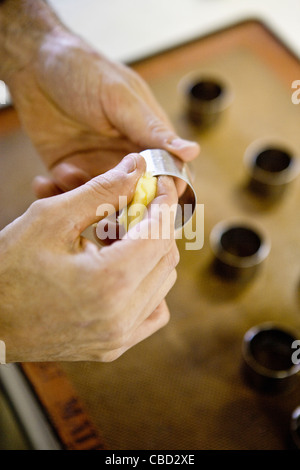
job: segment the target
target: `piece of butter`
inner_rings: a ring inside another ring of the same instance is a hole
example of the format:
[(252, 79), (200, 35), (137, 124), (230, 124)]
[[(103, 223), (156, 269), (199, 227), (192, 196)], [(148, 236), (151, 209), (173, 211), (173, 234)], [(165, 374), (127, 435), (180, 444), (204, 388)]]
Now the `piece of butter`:
[(157, 189), (157, 177), (151, 175), (151, 173), (145, 173), (138, 181), (135, 192), (133, 198), (131, 202), (127, 207), (123, 209), (118, 219), (119, 224), (123, 226), (125, 229), (127, 231), (143, 219), (147, 207), (151, 202), (155, 198)]

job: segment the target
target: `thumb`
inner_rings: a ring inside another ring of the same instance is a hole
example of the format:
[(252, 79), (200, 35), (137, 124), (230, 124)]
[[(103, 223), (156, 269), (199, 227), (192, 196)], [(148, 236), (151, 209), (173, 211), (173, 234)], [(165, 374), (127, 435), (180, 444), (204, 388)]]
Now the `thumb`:
[(119, 197), (123, 195), (126, 204), (126, 197), (128, 202), (132, 199), (138, 180), (145, 170), (145, 160), (138, 154), (129, 154), (113, 169), (92, 179), (83, 185), (71, 191), (65, 193), (57, 197), (58, 198), (62, 214), (67, 214), (67, 219), (72, 221), (72, 225), (76, 227), (76, 231), (79, 235), (88, 227), (108, 214), (99, 215), (100, 213), (101, 205), (105, 205), (103, 210), (110, 210), (110, 214), (120, 209), (119, 204)]

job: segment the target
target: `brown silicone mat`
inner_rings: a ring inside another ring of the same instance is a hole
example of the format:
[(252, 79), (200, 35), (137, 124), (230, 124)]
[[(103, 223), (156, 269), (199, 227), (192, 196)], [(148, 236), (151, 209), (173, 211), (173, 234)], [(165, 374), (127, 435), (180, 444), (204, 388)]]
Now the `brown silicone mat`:
[[(109, 447), (115, 449), (285, 449), (290, 414), (300, 401), (300, 386), (294, 392), (274, 397), (266, 397), (249, 388), (241, 374), (241, 345), (243, 335), (249, 327), (264, 321), (275, 320), (299, 329), (300, 325), (300, 218), (299, 214), (300, 192), (299, 179), (280, 202), (272, 208), (258, 204), (243, 189), (246, 180), (243, 158), (246, 147), (256, 139), (267, 136), (281, 137), (300, 152), (300, 108), (291, 103), (291, 81), (300, 76), (300, 65), (258, 22), (248, 22), (136, 64), (136, 68), (147, 80), (159, 101), (167, 111), (180, 135), (198, 140), (202, 148), (201, 156), (194, 165), (195, 185), (199, 203), (205, 204), (205, 242), (202, 251), (185, 251), (185, 240), (180, 241), (181, 260), (178, 270), (178, 281), (167, 298), (172, 317), (169, 325), (151, 338), (142, 343), (111, 364), (71, 364), (64, 367), (102, 432)], [(272, 239), (272, 251), (267, 261), (253, 281), (244, 288), (217, 280), (209, 269), (212, 257), (208, 239), (212, 227), (218, 222), (232, 216), (247, 218), (263, 226)], [(235, 99), (227, 115), (215, 128), (201, 133), (193, 128), (186, 119), (177, 85), (187, 73), (209, 71), (229, 81), (234, 91)]]
[[(147, 80), (159, 101), (167, 111), (179, 134), (200, 141), (202, 154), (194, 164), (195, 183), (198, 199), (205, 207), (204, 248), (199, 251), (185, 251), (185, 240), (179, 241), (181, 260), (178, 270), (178, 282), (167, 298), (172, 317), (168, 326), (131, 350), (115, 362), (107, 364), (87, 363), (60, 364), (55, 366), (66, 374), (104, 440), (107, 448), (120, 450), (139, 449), (161, 450), (184, 449), (284, 449), (288, 447), (288, 426), (291, 413), (300, 403), (300, 384), (292, 391), (275, 396), (264, 395), (250, 388), (241, 374), (241, 346), (244, 333), (252, 326), (265, 321), (273, 320), (296, 328), (300, 335), (300, 182), (298, 178), (279, 203), (270, 206), (260, 203), (244, 190), (246, 179), (243, 156), (247, 146), (257, 139), (267, 137), (281, 137), (300, 153), (300, 106), (293, 105), (291, 99), (291, 82), (300, 78), (300, 62), (258, 21), (248, 21), (134, 64), (134, 68)], [(271, 237), (272, 249), (266, 262), (253, 280), (245, 286), (222, 281), (214, 276), (210, 269), (212, 255), (209, 244), (209, 234), (215, 224), (232, 216), (247, 218), (261, 225)], [(209, 71), (228, 79), (236, 95), (227, 115), (213, 128), (201, 133), (192, 127), (184, 115), (182, 97), (178, 90), (178, 83), (187, 73)], [(23, 205), (30, 202), (29, 180), (40, 168), (32, 156), (32, 166), (21, 183), (16, 179), (14, 208), (4, 210), (1, 225), (24, 209)], [(59, 427), (68, 426), (67, 422), (60, 418), (57, 423), (50, 397), (54, 392), (39, 386), (39, 371), (28, 363), (24, 368), (30, 380), (34, 377), (36, 391), (53, 421)], [(7, 135), (0, 145), (0, 149), (8, 154), (21, 148), (30, 156), (34, 153), (19, 131)]]

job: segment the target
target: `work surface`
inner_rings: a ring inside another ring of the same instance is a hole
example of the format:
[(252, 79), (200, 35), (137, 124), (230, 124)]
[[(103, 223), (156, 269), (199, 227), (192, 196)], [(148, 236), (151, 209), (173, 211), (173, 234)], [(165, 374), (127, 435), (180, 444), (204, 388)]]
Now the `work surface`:
[[(178, 282), (167, 298), (172, 317), (168, 326), (131, 350), (114, 363), (106, 364), (87, 363), (59, 364), (86, 408), (97, 430), (102, 434), (106, 447), (113, 449), (285, 449), (288, 445), (288, 430), (290, 415), (300, 401), (300, 388), (274, 396), (261, 393), (247, 385), (241, 372), (241, 350), (243, 335), (251, 326), (267, 321), (275, 321), (300, 331), (300, 222), (299, 211), (300, 191), (299, 178), (290, 186), (282, 199), (271, 205), (251, 195), (245, 188), (247, 178), (243, 158), (248, 146), (259, 138), (282, 139), (293, 149), (300, 150), (300, 108), (291, 102), (291, 82), (300, 77), (300, 64), (259, 22), (245, 23), (137, 63), (133, 66), (149, 83), (157, 98), (166, 110), (179, 133), (184, 137), (198, 140), (201, 144), (201, 156), (193, 166), (198, 202), (205, 206), (204, 247), (197, 251), (186, 250), (185, 239), (179, 241), (181, 260), (178, 270)], [(259, 224), (270, 235), (271, 253), (252, 280), (245, 285), (221, 279), (211, 271), (212, 255), (208, 237), (217, 223), (233, 216)], [(7, 195), (1, 215), (2, 226), (23, 211), (30, 202), (29, 179), (41, 169), (36, 156), (21, 131), (13, 130), (2, 139), (0, 146), (4, 159), (1, 169), (1, 197)], [(228, 81), (234, 92), (234, 100), (226, 115), (215, 127), (202, 132), (189, 122), (184, 111), (184, 99), (178, 86), (182, 78), (191, 72), (209, 72)], [(34, 369), (34, 384), (38, 384), (38, 367), (28, 364), (23, 366), (29, 377)], [(15, 174), (13, 190), (7, 174)], [(24, 153), (29, 156), (25, 166)]]

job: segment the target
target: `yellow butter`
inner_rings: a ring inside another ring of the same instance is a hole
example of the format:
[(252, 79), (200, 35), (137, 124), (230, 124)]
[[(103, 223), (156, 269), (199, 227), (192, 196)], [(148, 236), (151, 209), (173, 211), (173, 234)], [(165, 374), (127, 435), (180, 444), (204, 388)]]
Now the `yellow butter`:
[(155, 198), (157, 189), (157, 177), (153, 176), (149, 173), (145, 173), (139, 180), (137, 184), (135, 192), (133, 198), (131, 202), (127, 207), (123, 209), (120, 215), (118, 220), (120, 225), (123, 225), (127, 231), (143, 219), (147, 207), (151, 202)]

